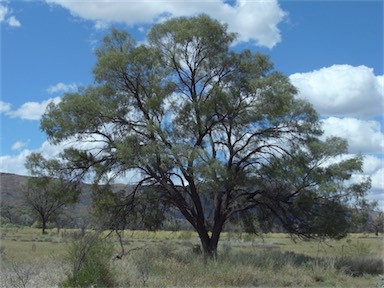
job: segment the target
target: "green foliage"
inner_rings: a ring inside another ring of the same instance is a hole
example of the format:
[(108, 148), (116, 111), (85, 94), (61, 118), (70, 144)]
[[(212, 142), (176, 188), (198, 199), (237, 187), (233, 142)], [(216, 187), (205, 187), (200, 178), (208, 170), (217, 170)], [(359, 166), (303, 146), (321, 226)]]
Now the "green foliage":
[(346, 152), (347, 146), (345, 140), (334, 137), (323, 142), (317, 139), (311, 139), (307, 148), (293, 146), (292, 154), (273, 159), (269, 166), (264, 166), (260, 171), (261, 177), (256, 180), (257, 185), (265, 188), (263, 192), (269, 195), (267, 204), (276, 215), (286, 215), (283, 217), (277, 216), (277, 220), (281, 223), (288, 232), (304, 238), (318, 238), (322, 239), (328, 237), (338, 239), (345, 237), (354, 221), (353, 217), (355, 209), (361, 209), (366, 202), (365, 196), (370, 187), (370, 179), (365, 179), (357, 183), (350, 180), (353, 173), (358, 173), (362, 171), (363, 158), (359, 156), (351, 159), (337, 161), (333, 158)]
[(142, 225), (141, 227), (146, 230), (153, 231), (159, 230), (162, 226), (162, 225), (165, 220), (165, 210), (168, 208), (165, 202), (164, 204), (161, 199), (158, 195), (156, 189), (159, 189), (156, 187), (147, 187), (152, 191), (148, 191), (138, 196), (138, 204), (136, 204), (135, 208), (140, 218), (139, 218)]
[(378, 215), (374, 216), (374, 219), (372, 221), (373, 230), (374, 230), (376, 235), (377, 235), (378, 237), (379, 233), (384, 233), (384, 213), (382, 212), (378, 212)]
[(166, 204), (161, 202), (156, 191), (157, 187), (143, 187), (139, 189), (133, 194), (129, 191), (122, 189), (114, 192), (108, 184), (103, 186), (94, 186), (92, 208), (93, 215), (104, 229), (120, 230), (129, 229), (139, 229), (153, 231), (159, 230), (162, 226), (165, 219)]
[[(98, 86), (83, 89), (77, 93), (66, 94), (60, 104), (51, 104), (42, 118), (41, 127), (48, 135), (51, 142), (58, 143), (69, 140), (89, 144), (68, 148), (63, 156), (76, 176), (93, 175), (95, 183), (108, 182), (128, 172), (136, 172), (140, 175), (139, 186), (157, 187), (156, 191), (146, 190), (140, 196), (131, 191), (131, 196), (106, 193), (98, 202), (111, 205), (106, 211), (117, 211), (120, 223), (126, 223), (128, 213), (146, 213), (143, 223), (153, 229), (159, 228), (155, 220), (162, 218), (161, 208), (165, 203), (176, 208), (198, 233), (205, 255), (215, 254), (220, 236), (225, 224), (233, 217), (246, 210), (276, 217), (270, 221), (258, 221), (265, 224), (276, 220), (282, 223), (288, 232), (304, 237), (337, 238), (344, 236), (349, 223), (348, 214), (350, 206), (358, 206), (370, 187), (368, 179), (355, 183), (350, 182), (352, 175), (362, 169), (362, 157), (344, 160), (338, 158), (347, 152), (347, 141), (334, 137), (321, 142), (322, 130), (318, 115), (310, 103), (295, 97), (297, 91), (286, 76), (275, 70), (268, 56), (246, 50), (238, 52), (229, 49), (237, 37), (228, 31), (227, 26), (204, 15), (189, 18), (183, 17), (171, 19), (153, 26), (149, 32), (147, 45), (138, 45), (128, 33), (114, 29), (101, 42), (101, 46), (96, 50), (97, 62), (93, 72)], [(255, 230), (250, 219), (245, 217), (247, 229)], [(328, 224), (330, 219), (338, 219), (333, 227)], [(132, 202), (135, 197), (140, 198), (136, 207)]]
[(71, 267), (71, 271), (66, 280), (61, 283), (61, 287), (115, 287), (115, 276), (114, 272), (110, 266), (110, 262), (113, 252), (111, 245), (104, 240), (99, 238), (98, 232), (93, 234), (86, 234), (82, 237), (72, 242), (69, 247), (66, 261)]

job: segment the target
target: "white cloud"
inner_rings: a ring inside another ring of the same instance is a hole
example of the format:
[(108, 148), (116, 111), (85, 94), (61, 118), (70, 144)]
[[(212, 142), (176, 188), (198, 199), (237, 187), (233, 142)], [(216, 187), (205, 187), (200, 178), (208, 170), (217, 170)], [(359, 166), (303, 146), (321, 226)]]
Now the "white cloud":
[(349, 148), (349, 152), (354, 153), (383, 153), (384, 149), (384, 135), (382, 131), (380, 122), (372, 120), (361, 120), (353, 118), (342, 118), (330, 117), (322, 121), (323, 125), (324, 133), (323, 137), (336, 136), (344, 138), (348, 140)]
[(65, 84), (61, 82), (58, 83), (47, 88), (46, 91), (50, 94), (59, 93), (63, 93), (76, 91), (78, 87), (76, 83)]
[[(372, 175), (376, 173), (377, 173), (378, 170), (384, 167), (384, 159), (379, 158), (371, 155), (367, 155), (365, 156), (364, 157), (364, 164), (363, 169), (365, 173)], [(384, 173), (383, 176), (384, 178)], [(383, 182), (384, 184), (384, 181)]]
[(7, 7), (2, 4), (0, 4), (0, 23), (1, 23), (5, 20), (6, 16), (9, 12), (9, 11), (8, 7)]
[(290, 76), (291, 82), (298, 88), (299, 92), (298, 97), (306, 99), (313, 104), (316, 109), (321, 115), (334, 116), (364, 116), (381, 115), (384, 107), (384, 75), (376, 76), (371, 68), (365, 66), (333, 65), (333, 66), (305, 73), (295, 73)]
[(320, 115), (328, 117), (322, 120), (324, 132), (323, 139), (329, 136), (338, 136), (344, 138), (348, 141), (350, 155), (360, 153), (364, 154), (364, 172), (360, 175), (354, 175), (354, 179), (360, 179), (364, 176), (370, 176), (372, 181), (372, 187), (368, 198), (372, 200), (378, 200), (380, 207), (384, 210), (384, 165), (383, 161), (384, 143), (384, 134), (381, 122), (373, 120), (375, 116), (381, 115), (384, 110), (384, 75), (375, 75), (373, 69), (365, 66), (335, 65), (306, 73), (298, 73), (290, 75), (290, 80), (299, 90), (298, 97), (307, 100), (312, 103)]
[(11, 110), (11, 104), (9, 103), (5, 103), (7, 102), (0, 101), (0, 113), (6, 113)]
[(68, 148), (69, 144), (68, 142), (58, 145), (54, 145), (45, 140), (39, 149), (33, 150), (26, 149), (26, 143), (19, 141), (12, 145), (12, 150), (19, 150), (18, 155), (8, 155), (0, 156), (0, 172), (12, 173), (22, 175), (28, 175), (28, 172), (24, 165), (28, 156), (32, 153), (37, 152), (42, 154), (46, 159), (58, 158), (60, 153), (65, 149), (63, 148)]
[[(3, 113), (8, 116), (14, 118), (20, 118), (26, 120), (39, 120), (42, 115), (45, 111), (48, 104), (52, 102), (57, 104), (61, 101), (61, 97), (53, 97), (55, 98), (50, 98), (41, 102), (27, 102), (21, 105), (18, 109), (14, 110), (11, 109), (11, 104), (6, 102), (0, 101), (0, 113)], [(67, 84), (60, 82), (51, 86), (46, 89), (47, 93), (52, 94), (57, 94), (76, 91), (78, 89), (78, 85), (74, 83)]]
[(169, 17), (187, 16), (191, 16), (204, 13), (220, 21), (227, 23), (230, 31), (238, 33), (239, 37), (239, 41), (249, 41), (261, 46), (265, 46), (271, 48), (281, 41), (281, 35), (277, 25), (285, 18), (286, 14), (279, 6), (277, 0), (260, 1), (244, 0), (237, 0), (233, 6), (226, 3), (221, 0), (199, 1), (201, 0), (177, 1), (155, 1), (151, 0), (133, 1), (124, 1), (102, 0), (89, 2), (83, 1), (49, 0), (45, 0), (49, 4), (57, 4), (67, 9), (74, 15), (89, 20), (95, 21), (97, 28), (101, 28), (108, 24), (106, 23), (119, 22), (132, 26), (144, 24), (151, 24), (160, 22)]
[(14, 143), (11, 148), (13, 150), (20, 150), (26, 147), (27, 146), (27, 142), (18, 141)]
[(96, 20), (98, 21), (95, 21), (94, 29), (95, 28), (97, 30), (103, 30), (109, 27), (109, 23), (104, 21)]
[(13, 11), (3, 4), (5, 3), (0, 3), (0, 24), (4, 23), (12, 27), (20, 27), (21, 25), (21, 23), (19, 21), (15, 16), (11, 15)]
[(33, 152), (27, 149), (24, 149), (18, 154), (14, 156), (8, 155), (0, 156), (0, 170), (1, 172), (18, 174), (21, 175), (28, 175), (27, 169), (26, 169), (24, 165), (27, 157)]
[(8, 18), (7, 21), (8, 25), (12, 27), (20, 27), (21, 25), (21, 23), (14, 17), (16, 16), (12, 16)]
[[(368, 155), (370, 156), (364, 156), (364, 161), (363, 168), (364, 174), (370, 176), (372, 181), (372, 191), (375, 191), (380, 192), (384, 195), (384, 159)], [(383, 203), (384, 206), (384, 201)], [(384, 200), (384, 196), (383, 199)]]
[(381, 194), (382, 192), (384, 197), (384, 168), (382, 164), (382, 168), (378, 170), (371, 176), (372, 182), (372, 189), (376, 190), (377, 191), (381, 191)]
[(56, 97), (40, 102), (28, 102), (24, 103), (21, 107), (14, 111), (8, 111), (6, 114), (13, 118), (17, 118), (16, 117), (27, 120), (39, 120), (42, 115), (45, 111), (48, 104), (52, 102), (56, 104), (57, 104), (61, 101), (61, 97)]
[[(58, 145), (54, 145), (45, 140), (39, 149), (33, 150), (25, 149), (21, 150), (23, 143), (21, 142), (17, 142), (13, 145), (21, 151), (16, 155), (8, 155), (0, 156), (0, 172), (11, 173), (22, 175), (29, 175), (28, 171), (25, 167), (25, 163), (27, 158), (30, 154), (35, 152), (40, 153), (47, 159), (58, 159), (60, 153), (62, 153), (64, 149), (74, 146), (81, 149), (97, 149), (98, 144), (97, 142), (93, 142), (82, 143), (70, 141), (66, 141)], [(133, 170), (121, 175), (116, 179), (115, 178), (116, 183), (120, 183), (124, 184), (137, 182), (142, 179), (140, 172), (136, 170)], [(87, 181), (91, 181), (91, 178), (86, 178)]]

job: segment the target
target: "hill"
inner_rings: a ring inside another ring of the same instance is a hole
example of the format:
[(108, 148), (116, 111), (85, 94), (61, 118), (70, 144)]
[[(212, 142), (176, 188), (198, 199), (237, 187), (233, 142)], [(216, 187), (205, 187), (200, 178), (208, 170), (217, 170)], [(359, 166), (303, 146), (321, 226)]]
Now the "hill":
[(3, 203), (3, 201), (7, 203), (13, 203), (19, 205), (21, 205), (22, 201), (20, 194), (22, 192), (20, 192), (22, 188), (25, 184), (26, 182), (28, 177), (14, 174), (4, 173), (0, 173), (0, 195), (1, 203)]
[[(29, 225), (34, 222), (34, 218), (26, 207), (22, 195), (22, 189), (25, 187), (28, 177), (15, 174), (5, 173), (0, 173), (0, 208), (1, 206), (0, 214), (3, 221), (14, 224)], [(81, 184), (81, 188), (82, 192), (78, 203), (74, 205), (67, 207), (64, 212), (57, 221), (61, 221), (61, 225), (79, 226), (83, 226), (89, 217), (89, 208), (91, 204), (91, 187), (87, 184)]]

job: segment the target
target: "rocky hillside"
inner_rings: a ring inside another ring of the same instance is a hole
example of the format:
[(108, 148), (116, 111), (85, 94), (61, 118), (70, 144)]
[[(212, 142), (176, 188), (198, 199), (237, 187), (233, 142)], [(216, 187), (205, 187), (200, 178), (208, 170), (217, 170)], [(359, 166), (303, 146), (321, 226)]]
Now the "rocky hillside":
[(16, 205), (22, 205), (21, 191), (26, 182), (27, 178), (26, 176), (22, 176), (14, 174), (4, 173), (0, 173), (0, 197), (1, 203), (5, 202), (6, 203), (12, 203)]

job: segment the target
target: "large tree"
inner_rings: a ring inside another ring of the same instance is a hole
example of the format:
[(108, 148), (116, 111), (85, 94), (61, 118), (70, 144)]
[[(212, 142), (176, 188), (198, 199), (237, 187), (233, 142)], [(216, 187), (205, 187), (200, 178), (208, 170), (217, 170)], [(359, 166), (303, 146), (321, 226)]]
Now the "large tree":
[[(339, 237), (344, 235), (348, 219), (346, 214), (348, 205), (356, 204), (359, 197), (363, 197), (369, 186), (367, 182), (355, 184), (348, 182), (354, 172), (361, 171), (362, 158), (343, 160), (335, 158), (347, 151), (346, 141), (336, 138), (319, 141), (322, 132), (317, 113), (310, 104), (295, 97), (297, 91), (287, 77), (276, 71), (267, 56), (247, 50), (239, 52), (230, 49), (236, 39), (236, 35), (227, 31), (227, 26), (205, 16), (188, 18), (175, 18), (152, 27), (146, 44), (138, 45), (128, 33), (114, 29), (103, 40), (96, 52), (98, 60), (93, 72), (98, 85), (89, 87), (77, 93), (66, 94), (60, 104), (50, 104), (40, 123), (52, 143), (75, 141), (77, 145), (66, 150), (63, 156), (78, 175), (93, 175), (95, 182), (109, 180), (131, 171), (141, 174), (139, 185), (155, 185), (163, 202), (178, 209), (197, 232), (206, 256), (216, 255), (219, 238), (225, 224), (232, 216), (247, 211), (266, 211), (279, 219), (288, 232), (305, 237)], [(338, 229), (334, 229), (331, 224), (337, 222)]]
[(62, 173), (61, 165), (58, 160), (48, 160), (38, 153), (32, 153), (27, 159), (25, 165), (32, 177), (28, 177), (26, 185), (23, 190), (23, 196), (26, 204), (42, 223), (42, 234), (46, 233), (47, 224), (49, 220), (58, 215), (65, 206), (76, 203), (81, 191), (77, 181), (73, 182), (68, 179), (66, 173)]

